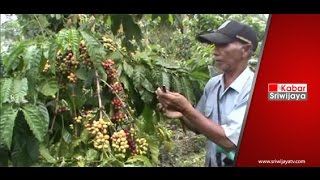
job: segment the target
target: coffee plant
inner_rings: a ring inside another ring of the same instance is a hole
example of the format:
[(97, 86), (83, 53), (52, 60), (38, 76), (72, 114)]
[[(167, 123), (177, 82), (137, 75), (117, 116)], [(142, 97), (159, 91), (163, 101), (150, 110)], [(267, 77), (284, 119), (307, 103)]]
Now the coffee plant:
[[(200, 46), (191, 38), (195, 32), (189, 31), (198, 26), (197, 22), (186, 24), (186, 19), (191, 20), (196, 15), (86, 15), (82, 14), (56, 15), (17, 15), (19, 24), (13, 24), (18, 27), (19, 37), (6, 37), (8, 46), (6, 51), (1, 52), (0, 71), (1, 82), (0, 111), (0, 166), (159, 166), (159, 150), (161, 146), (169, 147), (172, 142), (172, 130), (167, 128), (165, 119), (156, 109), (157, 100), (154, 92), (160, 86), (165, 85), (168, 89), (185, 95), (191, 103), (195, 105), (209, 76), (208, 64), (212, 62), (210, 54), (213, 47)], [(176, 37), (174, 41), (167, 34), (171, 33)], [(156, 34), (161, 31), (166, 33)]]
[[(79, 31), (75, 29), (62, 29), (53, 40), (46, 41), (26, 41), (19, 44), (4, 60), (4, 66), (8, 77), (1, 79), (1, 121), (0, 128), (2, 144), (9, 153), (14, 154), (16, 146), (15, 136), (20, 133), (16, 129), (17, 123), (25, 121), (24, 126), (26, 132), (21, 132), (21, 136), (27, 132), (35, 143), (26, 142), (26, 146), (34, 146), (39, 149), (42, 164), (65, 166), (121, 166), (129, 164), (149, 166), (157, 162), (157, 147), (161, 141), (169, 138), (169, 131), (162, 127), (158, 127), (154, 121), (154, 112), (148, 106), (153, 106), (155, 85), (151, 84), (152, 78), (160, 84), (166, 84), (170, 87), (169, 74), (161, 71), (166, 68), (175, 73), (176, 87), (182, 89), (181, 84), (177, 77), (179, 72), (179, 68), (158, 62), (153, 66), (160, 66), (153, 71), (158, 74), (148, 77), (147, 73), (151, 73), (146, 67), (147, 59), (140, 63), (136, 62), (135, 67), (129, 64), (129, 60), (134, 61), (134, 55), (125, 57), (125, 48), (117, 47), (110, 38), (102, 37), (97, 39), (85, 31)], [(128, 99), (129, 92), (138, 94), (140, 102)], [(14, 163), (14, 157), (9, 156), (14, 165), (20, 165)], [(135, 121), (146, 121), (139, 124)], [(185, 83), (189, 83), (187, 79), (183, 79)], [(136, 108), (140, 104), (145, 107)], [(189, 97), (193, 96), (188, 92)], [(112, 59), (118, 55), (120, 57)]]

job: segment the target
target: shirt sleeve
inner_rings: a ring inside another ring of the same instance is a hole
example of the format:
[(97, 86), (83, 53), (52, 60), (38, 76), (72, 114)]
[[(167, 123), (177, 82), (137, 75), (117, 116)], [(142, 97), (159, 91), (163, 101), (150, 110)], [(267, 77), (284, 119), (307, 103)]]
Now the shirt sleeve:
[(246, 107), (247, 107), (246, 103), (242, 103), (241, 105), (237, 107), (227, 116), (228, 120), (226, 121), (227, 123), (220, 126), (224, 129), (226, 135), (229, 139), (232, 143), (233, 142), (237, 147), (240, 134), (240, 133), (244, 119), (244, 116), (246, 111)]

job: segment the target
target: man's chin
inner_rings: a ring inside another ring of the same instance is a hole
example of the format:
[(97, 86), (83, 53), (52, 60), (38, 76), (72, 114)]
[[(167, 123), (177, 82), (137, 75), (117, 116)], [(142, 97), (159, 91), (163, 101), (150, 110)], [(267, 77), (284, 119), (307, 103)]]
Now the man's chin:
[(211, 65), (207, 68), (209, 68), (209, 71), (211, 76), (215, 76), (220, 74), (223, 73), (223, 69), (222, 71), (221, 67), (215, 65), (211, 66)]

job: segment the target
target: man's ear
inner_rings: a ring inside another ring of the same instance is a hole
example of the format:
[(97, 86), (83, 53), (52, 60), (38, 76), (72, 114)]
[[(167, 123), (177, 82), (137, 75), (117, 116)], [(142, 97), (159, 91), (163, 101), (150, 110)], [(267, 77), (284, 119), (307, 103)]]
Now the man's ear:
[(243, 48), (245, 52), (250, 52), (252, 47), (252, 44), (243, 44), (242, 47)]
[(243, 53), (245, 57), (249, 56), (249, 55), (251, 52), (252, 44), (244, 44), (243, 46), (242, 44)]

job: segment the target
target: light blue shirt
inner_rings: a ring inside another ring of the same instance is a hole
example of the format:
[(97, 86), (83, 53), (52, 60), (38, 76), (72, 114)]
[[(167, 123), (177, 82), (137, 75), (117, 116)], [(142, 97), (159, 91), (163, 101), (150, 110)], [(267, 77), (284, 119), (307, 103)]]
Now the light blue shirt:
[[(220, 108), (221, 126), (223, 128), (226, 135), (232, 143), (233, 142), (237, 147), (243, 121), (247, 106), (254, 77), (254, 73), (247, 67), (231, 84), (226, 90), (223, 79), (223, 74), (221, 74), (211, 78), (208, 82), (205, 87), (204, 92), (200, 100), (197, 105), (197, 109), (205, 116), (213, 121), (218, 124), (217, 97), (219, 86), (221, 86), (219, 97)], [(211, 159), (211, 166), (217, 166), (216, 157), (216, 145), (208, 139), (207, 145), (206, 162), (205, 162), (207, 167)], [(223, 153), (222, 155), (222, 160), (226, 157)]]

